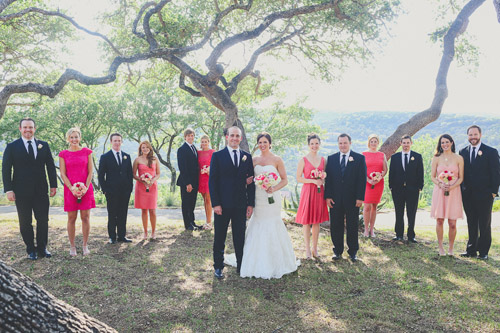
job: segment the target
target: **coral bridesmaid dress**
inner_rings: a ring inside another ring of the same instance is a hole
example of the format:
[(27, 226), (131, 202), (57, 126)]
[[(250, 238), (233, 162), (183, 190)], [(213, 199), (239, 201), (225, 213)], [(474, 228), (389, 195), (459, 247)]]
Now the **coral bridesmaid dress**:
[[(157, 207), (158, 190), (157, 189), (157, 181), (149, 186), (149, 193), (146, 189), (146, 186), (142, 182), (136, 181), (135, 192), (134, 207), (142, 209), (156, 209)], [(149, 173), (153, 178), (156, 174), (156, 163), (153, 163), (151, 168), (144, 164), (138, 164), (138, 173), (139, 177), (145, 173)]]
[[(455, 187), (450, 191), (448, 196), (444, 196), (444, 190), (435, 185), (433, 191), (431, 209), (431, 218), (438, 218), (454, 220), (463, 218), (462, 199), (460, 186)], [(437, 168), (437, 175), (446, 170), (454, 173), (458, 178), (459, 174), (459, 170), (458, 165), (453, 165), (449, 166), (439, 165)]]
[[(383, 172), (384, 158), (384, 153), (380, 152), (365, 152), (361, 153), (365, 156), (365, 158), (367, 169), (367, 178), (373, 172)], [(372, 190), (372, 185), (367, 182), (366, 184), (365, 197), (364, 203), (371, 204), (377, 204), (380, 202), (381, 198), (384, 188), (384, 178), (380, 182), (375, 185)]]
[(202, 170), (204, 166), (210, 166), (211, 159), (213, 154), (215, 150), (209, 150), (205, 151), (201, 150), (198, 150), (198, 163), (200, 171), (199, 172), (199, 185), (198, 192), (201, 193), (208, 193), (209, 191), (208, 183), (209, 179), (209, 174), (206, 173), (202, 174), (201, 171)]

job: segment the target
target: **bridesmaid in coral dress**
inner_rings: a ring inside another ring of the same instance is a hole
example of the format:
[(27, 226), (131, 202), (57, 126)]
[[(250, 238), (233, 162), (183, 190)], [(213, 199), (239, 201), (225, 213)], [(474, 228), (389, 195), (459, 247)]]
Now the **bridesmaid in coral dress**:
[(462, 199), (460, 185), (463, 181), (464, 167), (464, 162), (463, 157), (455, 153), (455, 144), (451, 136), (447, 134), (443, 134), (439, 139), (435, 154), (432, 160), (432, 180), (435, 184), (433, 192), (431, 210), (431, 217), (437, 219), (436, 230), (439, 248), (439, 255), (444, 257), (445, 253), (443, 245), (443, 228), (444, 220), (448, 218), (449, 234), (449, 243), (448, 256), (454, 256), (454, 243), (456, 235), (456, 219), (463, 219)]
[(77, 254), (75, 243), (75, 225), (79, 210), (82, 223), (83, 245), (83, 255), (88, 255), (90, 252), (87, 245), (90, 231), (90, 209), (96, 207), (95, 202), (92, 184), (93, 169), (92, 150), (80, 147), (81, 136), (81, 132), (79, 128), (70, 128), (66, 134), (66, 138), (70, 146), (68, 150), (64, 150), (59, 153), (59, 164), (61, 177), (64, 183), (64, 209), (68, 214), (68, 220), (67, 227), (70, 244), (70, 256), (76, 256)]
[(210, 148), (210, 138), (206, 135), (201, 136), (201, 150), (198, 151), (198, 163), (200, 171), (199, 172), (199, 185), (198, 192), (202, 195), (204, 202), (204, 207), (206, 215), (206, 222), (202, 229), (208, 230), (212, 229), (211, 219), (212, 221), (212, 210), (211, 201), (208, 184), (209, 178), (210, 168), (210, 164), (212, 156), (215, 150)]
[(380, 143), (380, 139), (377, 135), (373, 134), (368, 137), (368, 151), (362, 153), (365, 157), (367, 169), (367, 178), (363, 214), (365, 227), (364, 234), (365, 237), (375, 237), (374, 228), (377, 212), (377, 207), (380, 202), (384, 187), (384, 178), (388, 170), (386, 157), (384, 153), (378, 151), (378, 147)]
[[(330, 220), (324, 196), (324, 179), (317, 179), (312, 173), (325, 170), (325, 159), (318, 155), (320, 144), (320, 137), (316, 134), (312, 133), (307, 138), (308, 142), (309, 152), (306, 156), (299, 161), (296, 175), (297, 181), (304, 184), (301, 191), (300, 201), (296, 217), (296, 223), (303, 224), (303, 232), (306, 251), (306, 259), (310, 259), (311, 255), (315, 258), (319, 258), (317, 247), (320, 227), (320, 223)], [(312, 253), (310, 245), (311, 228), (312, 230)]]
[(133, 164), (133, 176), (136, 181), (134, 207), (141, 209), (141, 214), (144, 233), (143, 238), (145, 241), (148, 237), (148, 212), (151, 223), (151, 237), (154, 241), (156, 238), (156, 213), (158, 193), (157, 181), (160, 176), (160, 165), (158, 160), (154, 155), (153, 149), (149, 141), (142, 141), (139, 146), (138, 155)]

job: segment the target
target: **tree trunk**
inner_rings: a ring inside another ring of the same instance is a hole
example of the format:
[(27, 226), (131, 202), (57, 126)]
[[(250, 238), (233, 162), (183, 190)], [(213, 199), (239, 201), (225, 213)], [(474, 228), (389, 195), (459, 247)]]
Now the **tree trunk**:
[(28, 277), (7, 266), (4, 262), (0, 261), (0, 332), (117, 332), (117, 331), (96, 319), (89, 316), (78, 309), (56, 298), (35, 283)]

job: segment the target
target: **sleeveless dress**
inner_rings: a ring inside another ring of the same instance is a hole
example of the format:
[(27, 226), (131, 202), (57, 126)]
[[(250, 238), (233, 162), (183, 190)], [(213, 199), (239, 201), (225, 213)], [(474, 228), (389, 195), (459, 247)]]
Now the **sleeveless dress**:
[[(302, 187), (299, 205), (296, 217), (296, 222), (303, 225), (312, 224), (318, 224), (329, 220), (329, 216), (327, 206), (324, 197), (324, 186), (321, 185), (319, 194), (315, 184), (305, 183)], [(316, 169), (305, 156), (304, 159), (304, 171), (303, 169), (304, 178), (311, 179), (311, 171)], [(325, 160), (322, 156), (318, 170), (324, 171), (325, 167)]]
[[(279, 278), (286, 274), (296, 271), (301, 261), (296, 259), (291, 241), (286, 228), (281, 217), (281, 200), (280, 195), (277, 191), (272, 194), (275, 201), (272, 205), (268, 203), (268, 194), (260, 188), (256, 188), (255, 203), (255, 207), (252, 216), (248, 222), (248, 226), (246, 231), (240, 277), (253, 277), (266, 279)], [(255, 176), (264, 172), (278, 172), (274, 166), (270, 165), (262, 166), (258, 164), (255, 168)], [(236, 267), (236, 258), (234, 254), (225, 255), (225, 263)]]
[[(438, 218), (449, 219), (454, 220), (463, 218), (462, 199), (461, 190), (459, 185), (450, 191), (448, 196), (444, 196), (444, 190), (440, 188), (435, 183), (433, 191), (431, 209), (431, 218)], [(437, 168), (437, 175), (446, 170), (453, 173), (457, 178), (459, 175), (459, 169), (458, 165), (453, 165), (449, 166), (439, 165)]]
[(209, 191), (208, 183), (209, 179), (209, 174), (203, 173), (205, 174), (201, 174), (202, 169), (205, 165), (209, 167), (210, 165), (211, 159), (213, 154), (215, 150), (209, 150), (205, 151), (201, 150), (198, 150), (198, 163), (200, 171), (199, 174), (199, 185), (198, 192), (201, 193), (208, 193)]
[[(136, 180), (134, 203), (134, 207), (142, 209), (157, 209), (157, 196), (158, 198), (157, 182), (149, 186), (149, 192), (146, 191), (146, 185)], [(147, 173), (154, 177), (156, 174), (156, 163), (153, 163), (151, 169), (145, 164), (138, 164), (138, 173), (139, 177), (144, 174)]]
[[(367, 169), (367, 178), (373, 172), (383, 172), (384, 153), (380, 152), (365, 152), (361, 153), (365, 156), (365, 158)], [(384, 178), (380, 182), (375, 185), (372, 190), (372, 185), (367, 182), (366, 184), (365, 197), (364, 203), (371, 204), (377, 204), (380, 202), (381, 198), (384, 188)]]
[[(80, 182), (86, 184), (88, 173), (88, 157), (93, 151), (87, 148), (82, 148), (81, 150), (77, 151), (64, 150), (59, 153), (59, 157), (63, 158), (66, 166), (66, 174), (71, 184), (75, 184), (76, 182)], [(75, 197), (67, 186), (64, 186), (64, 211), (66, 212), (91, 209), (96, 207), (92, 183), (91, 182), (85, 195), (81, 199), (80, 203), (77, 202), (77, 198)]]

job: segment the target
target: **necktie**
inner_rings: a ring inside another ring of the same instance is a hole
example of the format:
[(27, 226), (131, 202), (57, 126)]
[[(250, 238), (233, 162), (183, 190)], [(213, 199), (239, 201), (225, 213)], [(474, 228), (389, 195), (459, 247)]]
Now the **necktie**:
[(404, 167), (405, 171), (407, 170), (408, 162), (408, 155), (407, 153), (405, 154)]
[(195, 156), (197, 156), (197, 153), (195, 148), (194, 145), (192, 145), (190, 146)]
[(118, 163), (119, 167), (120, 166), (122, 165), (120, 156), (120, 152), (116, 152)]
[(30, 140), (27, 141), (28, 145), (28, 153), (30, 157), (34, 160), (35, 158), (34, 152), (32, 144), (32, 141)]
[(342, 154), (342, 157), (340, 165), (341, 175), (344, 176), (344, 174), (346, 167), (346, 155), (344, 154)]
[(237, 154), (237, 150), (233, 150), (233, 155), (234, 163), (235, 167), (238, 167), (238, 161)]
[(476, 147), (472, 147), (471, 163), (471, 164), (474, 163), (474, 162), (476, 158), (476, 153), (475, 151)]

